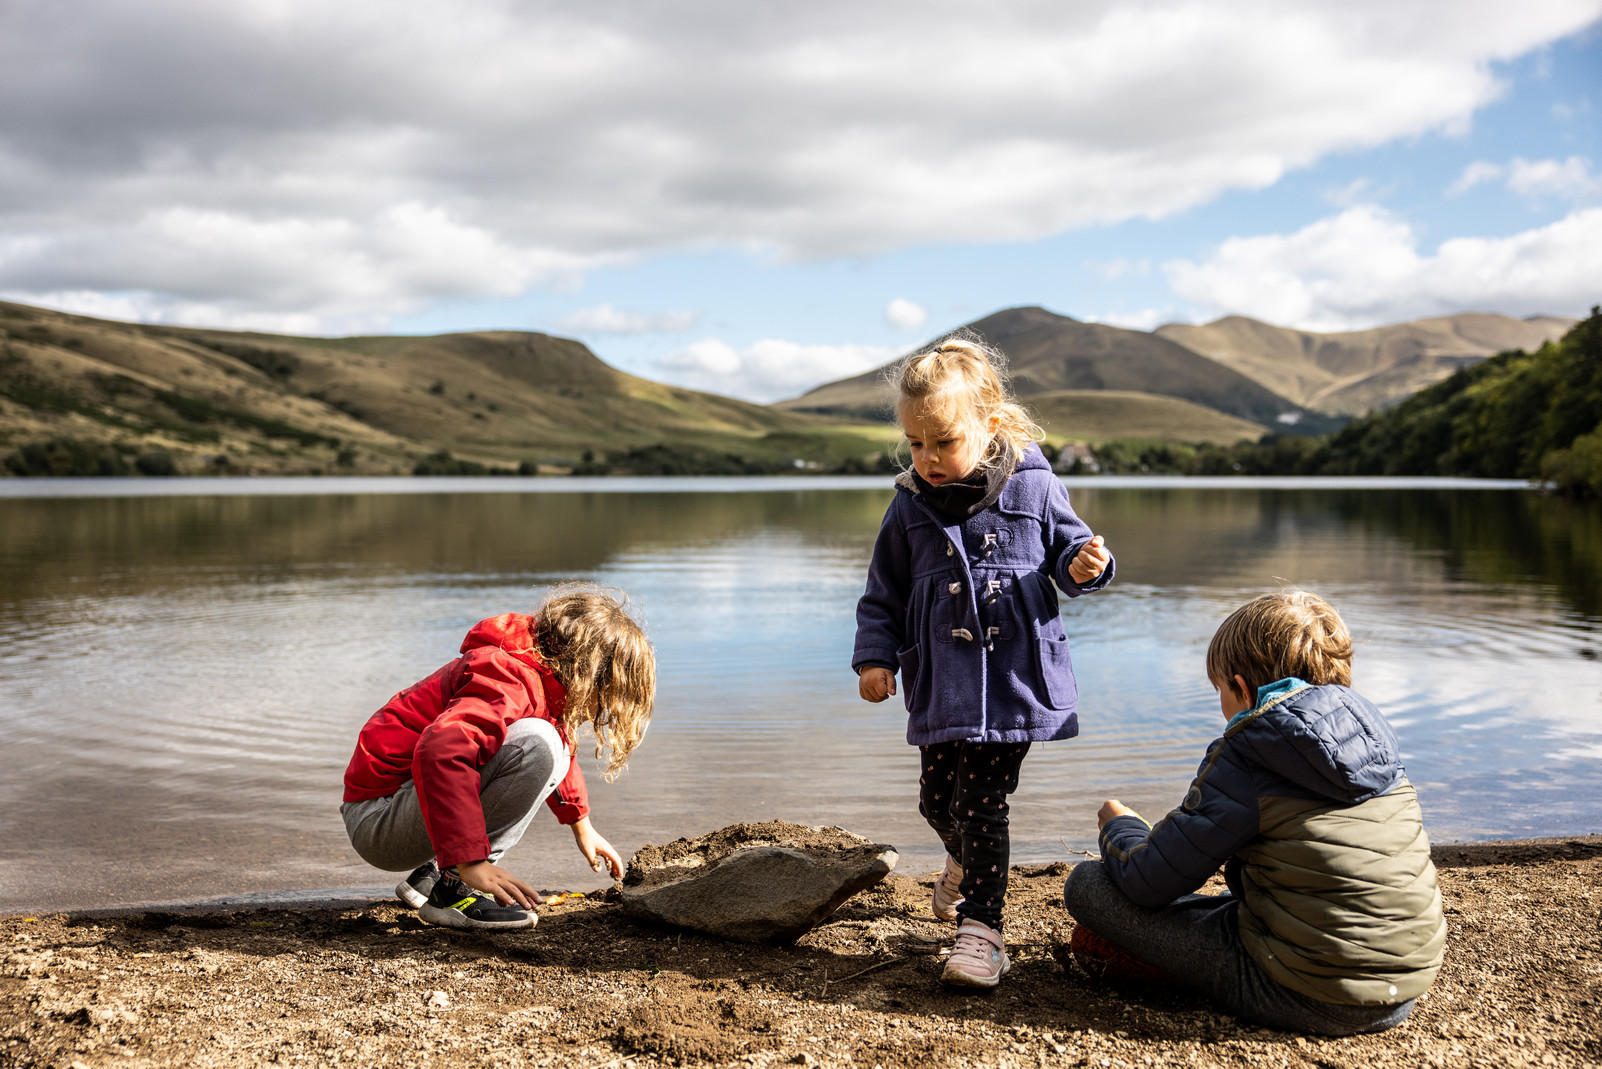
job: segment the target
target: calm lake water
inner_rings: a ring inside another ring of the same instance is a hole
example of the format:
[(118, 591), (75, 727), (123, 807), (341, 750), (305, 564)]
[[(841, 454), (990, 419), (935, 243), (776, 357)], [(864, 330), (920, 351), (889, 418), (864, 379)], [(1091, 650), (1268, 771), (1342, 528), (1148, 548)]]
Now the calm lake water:
[[(857, 480), (251, 482), (0, 483), (0, 911), (36, 910), (328, 888), (388, 888), (395, 878), (367, 868), (349, 848), (337, 813), (342, 772), (360, 725), (391, 694), (452, 657), (467, 626), (491, 613), (528, 609), (545, 583), (586, 578), (628, 589), (646, 619), (660, 658), (657, 718), (625, 776), (606, 785), (586, 752), (596, 827), (622, 851), (752, 819), (839, 825), (901, 849), (903, 871), (926, 872), (938, 864), (938, 845), (915, 811), (916, 767), (898, 698), (877, 707), (860, 702), (849, 666), (854, 610), (889, 483)], [(1354, 683), (1392, 717), (1436, 841), (1593, 832), (1602, 821), (1602, 509), (1510, 488), (1431, 483), (1091, 480), (1068, 484), (1076, 508), (1119, 556), (1118, 580), (1107, 592), (1064, 604), (1081, 690), (1082, 737), (1032, 751), (1012, 813), (1015, 862), (1061, 861), (1095, 842), (1095, 806), (1113, 794), (1154, 817), (1178, 802), (1221, 718), (1201, 665), (1214, 627), (1239, 602), (1288, 582), (1324, 593), (1342, 612), (1359, 641)], [(598, 884), (556, 822), (542, 815), (507, 863), (541, 887), (587, 889)]]

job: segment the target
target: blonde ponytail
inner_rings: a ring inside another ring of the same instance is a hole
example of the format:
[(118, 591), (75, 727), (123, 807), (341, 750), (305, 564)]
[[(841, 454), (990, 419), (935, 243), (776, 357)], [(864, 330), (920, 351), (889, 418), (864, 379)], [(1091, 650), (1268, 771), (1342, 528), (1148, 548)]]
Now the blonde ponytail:
[[(1005, 386), (1005, 356), (971, 331), (963, 330), (944, 337), (931, 346), (909, 355), (893, 368), (890, 377), (898, 396), (898, 411), (917, 416), (944, 427), (968, 429), (989, 439), (978, 465), (984, 469), (1008, 457), (1015, 465), (1031, 442), (1044, 439), (1044, 432), (1010, 396)], [(993, 435), (988, 429), (993, 418), (998, 426)]]

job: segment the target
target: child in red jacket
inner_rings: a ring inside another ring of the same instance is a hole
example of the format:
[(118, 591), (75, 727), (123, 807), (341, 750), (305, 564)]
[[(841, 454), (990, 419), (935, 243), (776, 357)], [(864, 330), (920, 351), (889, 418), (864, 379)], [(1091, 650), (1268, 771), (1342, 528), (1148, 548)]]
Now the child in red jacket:
[(353, 845), (362, 858), (382, 870), (415, 869), (395, 890), (428, 923), (468, 929), (527, 928), (537, 921), (531, 908), (542, 900), (533, 888), (497, 864), (503, 854), (520, 840), (541, 800), (572, 830), (578, 847), (594, 870), (622, 877), (622, 861), (612, 846), (592, 828), (583, 777), (573, 753), (575, 731), (586, 723), (594, 726), (597, 758), (609, 748), (606, 779), (615, 777), (639, 742), (652, 712), (655, 684), (654, 652), (620, 596), (590, 586), (571, 586), (555, 590), (531, 616), (511, 612), (479, 622), (464, 639), (459, 657), (388, 701), (364, 726), (346, 773), (342, 815)]

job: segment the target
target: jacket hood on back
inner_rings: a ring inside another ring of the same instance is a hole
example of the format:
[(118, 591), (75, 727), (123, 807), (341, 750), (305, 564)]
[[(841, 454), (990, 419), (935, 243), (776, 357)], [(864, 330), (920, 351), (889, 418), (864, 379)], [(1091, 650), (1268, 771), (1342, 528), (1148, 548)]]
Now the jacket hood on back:
[(1238, 725), (1236, 744), (1250, 749), (1260, 762), (1315, 797), (1327, 798), (1342, 804), (1353, 804), (1391, 792), (1404, 778), (1397, 737), (1386, 720), (1373, 705), (1350, 688), (1327, 684), (1290, 691), (1286, 697), (1247, 717)]
[(472, 627), (463, 640), (460, 651), (464, 655), (482, 647), (496, 647), (532, 667), (544, 667), (533, 648), (532, 629), (533, 618), (527, 614), (515, 613), (506, 613), (480, 621)]

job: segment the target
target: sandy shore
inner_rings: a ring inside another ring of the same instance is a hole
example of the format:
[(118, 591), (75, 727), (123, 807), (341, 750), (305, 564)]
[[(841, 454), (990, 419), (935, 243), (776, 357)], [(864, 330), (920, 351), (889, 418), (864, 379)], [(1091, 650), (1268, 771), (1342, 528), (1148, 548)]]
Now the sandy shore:
[(748, 1065), (871, 1067), (924, 1066), (1602, 1066), (1602, 835), (1566, 839), (1437, 847), (1451, 937), (1446, 967), (1409, 1022), (1386, 1034), (1337, 1040), (1300, 1037), (1244, 1026), (1186, 994), (1113, 990), (1056, 960), (1071, 924), (1059, 902), (1064, 865), (1017, 869), (1007, 912), (1014, 969), (1001, 988), (987, 995), (949, 994), (937, 985), (938, 948), (950, 929), (927, 918), (929, 877), (898, 876), (849, 902), (827, 923), (791, 947), (748, 947), (636, 924), (600, 895), (553, 902), (533, 931), (486, 937), (425, 927), (394, 901), (323, 903), (292, 908), (161, 910), (0, 917), (0, 1067), (252, 1066), (257, 1065), (642, 1067)]

